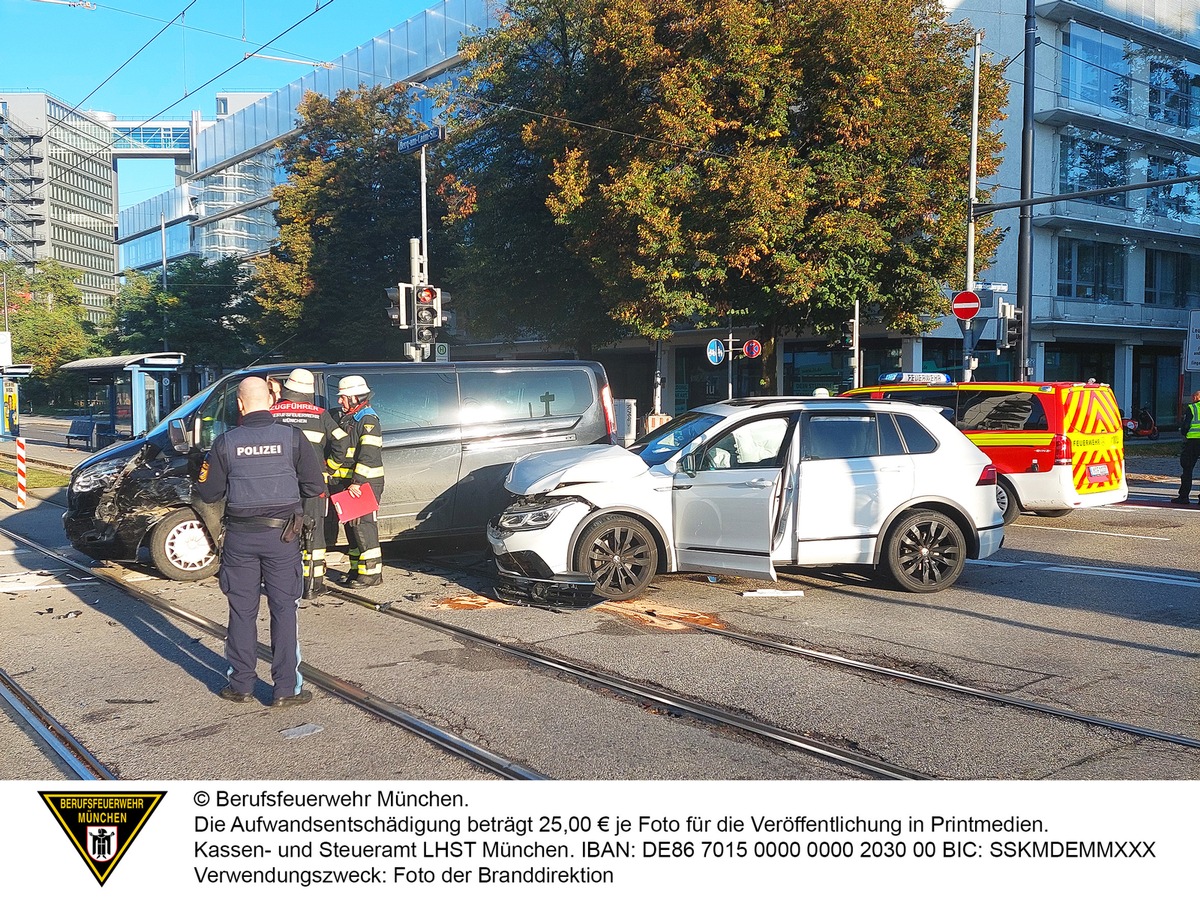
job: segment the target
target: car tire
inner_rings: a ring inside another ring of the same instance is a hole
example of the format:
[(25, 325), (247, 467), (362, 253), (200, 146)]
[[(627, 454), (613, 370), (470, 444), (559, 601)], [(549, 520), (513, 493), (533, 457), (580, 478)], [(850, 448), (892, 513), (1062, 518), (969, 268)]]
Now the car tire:
[(653, 535), (647, 526), (635, 519), (621, 515), (606, 515), (598, 518), (585, 529), (576, 545), (574, 557), (577, 569), (596, 581), (595, 593), (609, 600), (626, 600), (640, 595), (656, 575), (658, 566), (658, 547)]
[(1058, 518), (1066, 516), (1073, 512), (1073, 509), (1046, 509), (1036, 511), (1037, 516), (1049, 518)]
[(997, 502), (1003, 514), (1003, 524), (1007, 526), (1013, 522), (1021, 513), (1021, 508), (1019, 500), (1010, 482), (1003, 478), (998, 478), (996, 484)]
[(148, 547), (151, 560), (157, 570), (165, 577), (179, 581), (193, 581), (202, 579), (215, 573), (219, 566), (219, 556), (204, 525), (190, 507), (172, 511), (154, 526), (149, 535)]
[(884, 564), (890, 576), (901, 589), (916, 593), (927, 593), (942, 590), (955, 582), (964, 569), (967, 547), (962, 531), (952, 519), (936, 511), (919, 509), (903, 514), (889, 530), (884, 550)]

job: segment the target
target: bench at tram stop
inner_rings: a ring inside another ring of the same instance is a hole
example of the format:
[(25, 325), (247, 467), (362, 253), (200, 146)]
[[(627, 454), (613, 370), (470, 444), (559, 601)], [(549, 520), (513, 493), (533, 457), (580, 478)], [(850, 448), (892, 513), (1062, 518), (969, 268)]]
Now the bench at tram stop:
[(86, 443), (86, 449), (90, 452), (94, 449), (96, 429), (96, 422), (90, 417), (84, 418), (73, 418), (65, 437), (68, 448), (72, 445), (72, 441), (80, 441)]

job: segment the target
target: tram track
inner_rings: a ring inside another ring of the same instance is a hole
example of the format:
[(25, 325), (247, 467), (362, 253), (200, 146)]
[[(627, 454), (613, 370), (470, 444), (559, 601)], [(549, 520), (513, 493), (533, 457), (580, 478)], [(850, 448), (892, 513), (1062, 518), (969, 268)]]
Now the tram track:
[[(660, 711), (745, 734), (757, 740), (799, 751), (877, 778), (900, 780), (924, 780), (930, 776), (909, 768), (716, 706), (656, 685), (640, 682), (507, 642), (374, 601), (356, 592), (330, 585), (329, 592), (366, 608), (521, 661), (526, 664), (555, 672), (590, 689), (613, 693)], [(497, 755), (431, 724), (337, 676), (302, 661), (300, 670), (306, 681), (347, 702), (403, 728), (503, 778), (518, 780), (540, 780), (546, 776)], [(85, 565), (1, 526), (0, 533), (72, 568), (83, 571), (162, 612), (186, 623), (224, 641), (226, 627), (152, 592)], [(259, 658), (270, 661), (269, 648), (259, 644)]]
[[(464, 759), (501, 778), (509, 780), (544, 780), (546, 776), (511, 760), (505, 758), (416, 716), (396, 705), (337, 676), (302, 661), (300, 671), (304, 678), (330, 694), (375, 716), (415, 734), (454, 756)], [(96, 570), (7, 528), (0, 527), (0, 535), (31, 548), (69, 567), (87, 574), (146, 604), (161, 613), (185, 622), (219, 640), (225, 640), (227, 631), (224, 626), (206, 617), (102, 571)], [(271, 658), (270, 648), (259, 643), (258, 657), (269, 662)]]
[(102, 763), (64, 726), (56, 719), (5, 670), (0, 669), (0, 697), (11, 710), (15, 720), (29, 729), (36, 735), (48, 757), (61, 761), (79, 780), (116, 780), (117, 776)]
[[(756, 648), (809, 659), (840, 668), (926, 687), (942, 692), (1025, 710), (1047, 716), (1192, 749), (1200, 749), (1200, 738), (1150, 728), (1132, 723), (1122, 722), (1024, 698), (920, 674), (807, 647), (773, 637), (747, 633), (724, 627), (718, 628), (693, 621), (687, 618), (666, 615), (669, 620), (685, 629)], [(444, 572), (468, 573), (476, 577), (490, 578), (484, 563), (458, 569), (438, 567)]]

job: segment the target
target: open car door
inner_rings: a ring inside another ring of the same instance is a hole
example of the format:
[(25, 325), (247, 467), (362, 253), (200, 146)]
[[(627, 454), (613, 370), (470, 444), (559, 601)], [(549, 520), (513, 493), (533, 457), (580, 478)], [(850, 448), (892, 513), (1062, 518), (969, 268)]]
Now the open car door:
[(672, 500), (675, 550), (681, 570), (734, 575), (766, 580), (777, 580), (771, 556), (787, 498), (787, 451), (794, 428), (794, 417), (776, 415), (745, 421), (720, 434), (689, 456), (673, 480)]

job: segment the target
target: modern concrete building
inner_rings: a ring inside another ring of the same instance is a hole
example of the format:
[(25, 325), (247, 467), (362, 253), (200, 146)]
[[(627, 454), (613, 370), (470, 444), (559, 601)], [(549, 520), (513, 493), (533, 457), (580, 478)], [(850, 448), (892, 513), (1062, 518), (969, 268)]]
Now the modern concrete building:
[(80, 271), (84, 305), (88, 318), (97, 323), (104, 322), (117, 287), (114, 230), (116, 218), (116, 186), (111, 151), (110, 118), (101, 114), (77, 112), (55, 97), (42, 93), (0, 93), (0, 258), (21, 262), (31, 268), (38, 262), (53, 259)]

